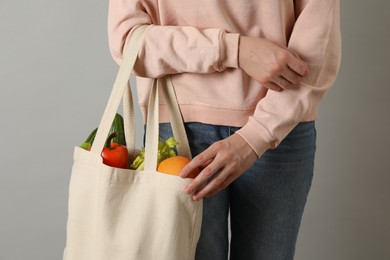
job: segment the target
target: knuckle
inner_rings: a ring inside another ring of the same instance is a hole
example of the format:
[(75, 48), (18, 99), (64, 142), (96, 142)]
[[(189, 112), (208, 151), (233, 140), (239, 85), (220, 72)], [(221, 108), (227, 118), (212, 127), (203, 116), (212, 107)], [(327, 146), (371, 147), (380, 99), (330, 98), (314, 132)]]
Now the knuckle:
[(259, 81), (260, 84), (265, 85), (267, 85), (270, 81), (271, 83), (272, 77), (272, 75), (271, 74), (267, 74), (263, 76)]
[(301, 78), (298, 76), (294, 76), (291, 78), (291, 82), (294, 84), (300, 83), (299, 82)]
[(276, 75), (281, 73), (283, 69), (283, 68), (282, 64), (276, 63), (278, 64), (275, 64), (271, 67), (270, 72), (271, 70), (271, 74)]
[(277, 56), (279, 62), (284, 64), (288, 62), (290, 55), (288, 51), (283, 49), (283, 50), (280, 51)]
[(226, 151), (226, 152), (220, 154), (220, 160), (225, 162), (229, 160), (230, 158), (229, 152)]
[(222, 185), (223, 181), (222, 179), (217, 177), (217, 179), (216, 177), (213, 181), (213, 185), (216, 187), (220, 187)]
[(196, 178), (194, 179), (193, 179), (190, 185), (192, 188), (198, 187), (203, 181), (202, 178)]
[(215, 142), (211, 147), (214, 151), (215, 152), (219, 150), (223, 147), (223, 143), (221, 142)]
[(236, 151), (232, 149), (226, 149), (221, 155), (221, 159), (225, 161), (226, 163), (230, 162), (234, 159), (236, 155)]
[(205, 177), (211, 177), (215, 171), (213, 167), (210, 166), (204, 169), (204, 173)]
[(204, 163), (205, 159), (205, 156), (202, 154), (198, 154), (200, 155), (197, 155), (194, 159), (198, 161), (200, 163)]

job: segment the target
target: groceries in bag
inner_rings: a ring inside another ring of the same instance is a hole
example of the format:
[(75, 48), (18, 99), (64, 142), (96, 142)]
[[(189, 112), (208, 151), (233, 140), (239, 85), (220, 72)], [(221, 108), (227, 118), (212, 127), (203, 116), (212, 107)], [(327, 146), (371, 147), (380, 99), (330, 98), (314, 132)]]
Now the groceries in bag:
[[(144, 164), (145, 148), (142, 148), (140, 155), (135, 158), (133, 162), (129, 162), (128, 149), (127, 151), (124, 130), (123, 117), (118, 113), (117, 113), (112, 124), (108, 138), (107, 138), (105, 146), (101, 154), (103, 159), (103, 163), (109, 166), (118, 168), (140, 170), (144, 170)], [(192, 160), (189, 158), (177, 155), (175, 148), (178, 143), (173, 137), (164, 140), (160, 138), (158, 146), (157, 165), (157, 171), (163, 173), (179, 176), (181, 169)], [(82, 148), (89, 151), (91, 148), (98, 129), (96, 127), (89, 135), (87, 138), (80, 146)], [(189, 176), (189, 178), (194, 178), (201, 172), (196, 168)]]

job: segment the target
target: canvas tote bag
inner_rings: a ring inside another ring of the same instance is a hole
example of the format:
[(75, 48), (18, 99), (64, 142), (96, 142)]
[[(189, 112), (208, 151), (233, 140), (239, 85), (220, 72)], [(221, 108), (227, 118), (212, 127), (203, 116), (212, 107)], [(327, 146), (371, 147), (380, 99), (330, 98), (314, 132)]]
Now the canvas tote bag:
[(128, 81), (135, 62), (145, 26), (135, 29), (125, 48), (124, 60), (120, 68), (106, 108), (103, 114), (91, 151), (75, 146), (74, 153), (74, 160), (69, 188), (67, 234), (63, 260), (194, 260), (196, 246), (200, 233), (202, 214), (202, 201), (196, 203), (190, 196), (183, 192), (183, 186), (191, 180), (157, 172), (158, 119), (159, 92), (163, 94), (168, 107), (174, 135), (179, 143), (177, 149), (179, 154), (191, 157), (187, 138), (172, 84), (169, 77), (153, 82), (151, 86), (147, 123), (145, 150), (145, 171), (140, 171), (115, 168), (103, 164), (100, 155), (115, 115), (123, 97), (125, 134), (130, 156), (135, 154), (134, 113), (130, 87)]

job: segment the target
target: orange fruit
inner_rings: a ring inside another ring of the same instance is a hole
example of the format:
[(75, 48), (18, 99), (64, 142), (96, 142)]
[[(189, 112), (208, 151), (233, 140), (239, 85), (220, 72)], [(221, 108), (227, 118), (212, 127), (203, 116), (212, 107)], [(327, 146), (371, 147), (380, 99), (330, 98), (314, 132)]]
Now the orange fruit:
[[(156, 171), (164, 173), (178, 176), (180, 172), (184, 167), (186, 165), (192, 160), (188, 158), (181, 156), (174, 156), (166, 159), (160, 162)], [(199, 169), (196, 169), (192, 171), (188, 177), (190, 178), (194, 178), (200, 173)]]

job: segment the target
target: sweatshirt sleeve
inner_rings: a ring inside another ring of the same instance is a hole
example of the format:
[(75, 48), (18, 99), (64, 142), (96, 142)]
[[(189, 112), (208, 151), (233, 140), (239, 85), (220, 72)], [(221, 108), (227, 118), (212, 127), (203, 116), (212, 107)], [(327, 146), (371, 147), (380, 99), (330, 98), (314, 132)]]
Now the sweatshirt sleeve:
[(219, 71), (223, 71), (226, 67), (238, 68), (238, 48), (239, 34), (230, 33), (218, 28), (200, 29), (190, 26), (165, 26), (159, 25), (158, 16), (158, 12), (155, 8), (155, 6), (144, 0), (109, 0), (108, 23), (108, 36), (110, 51), (115, 61), (119, 64), (122, 62), (123, 48), (133, 31), (140, 25), (149, 25), (145, 32), (144, 37), (134, 70), (135, 74), (142, 77), (157, 78), (168, 74), (187, 73), (209, 73)]
[(309, 65), (309, 73), (303, 79), (298, 87), (293, 90), (285, 90), (281, 92), (269, 91), (265, 97), (258, 103), (253, 116), (249, 118), (248, 122), (237, 133), (252, 147), (259, 157), (269, 148), (275, 148), (288, 134), (296, 125), (317, 110), (320, 102), (328, 90), (333, 84), (337, 76), (339, 70), (341, 58), (341, 42), (339, 8), (339, 0), (295, 0), (296, 21), (290, 38), (288, 44), (289, 49), (299, 54)]

